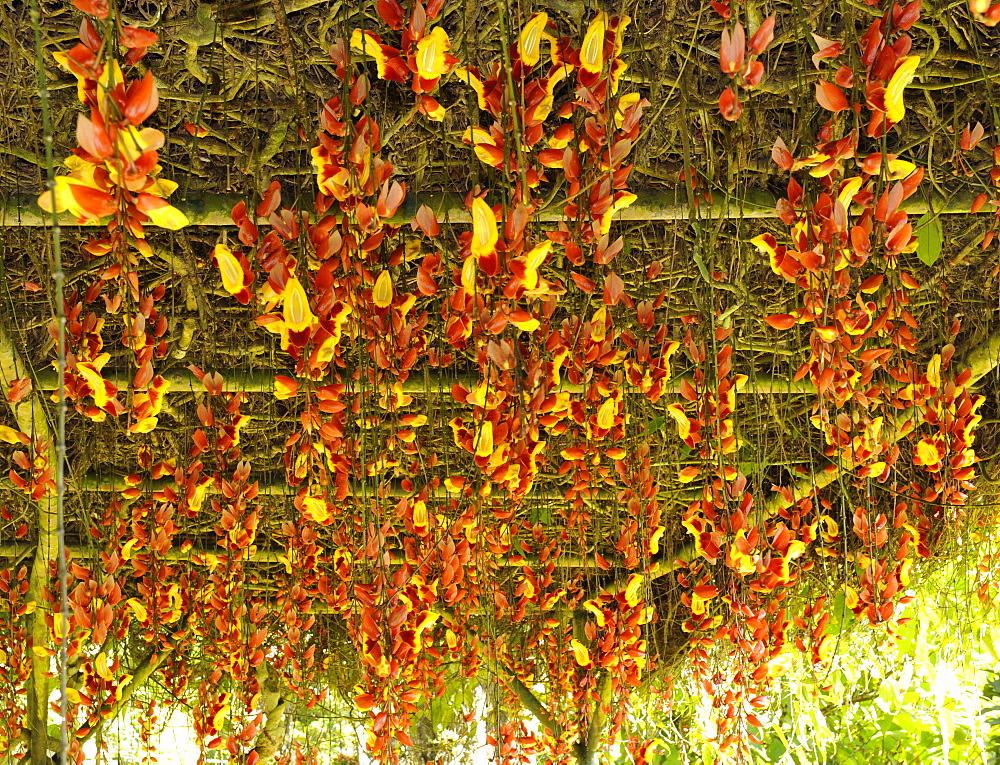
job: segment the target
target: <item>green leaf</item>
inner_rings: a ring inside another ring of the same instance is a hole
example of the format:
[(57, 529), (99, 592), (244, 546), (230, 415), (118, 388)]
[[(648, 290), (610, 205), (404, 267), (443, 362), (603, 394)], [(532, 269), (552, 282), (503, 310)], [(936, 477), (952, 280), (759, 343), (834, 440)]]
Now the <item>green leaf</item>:
[(939, 217), (928, 211), (918, 220), (916, 233), (917, 241), (917, 247), (916, 252), (919, 259), (927, 266), (933, 266), (941, 256), (943, 245), (943, 228)]
[(666, 421), (666, 416), (658, 416), (649, 421), (645, 429), (640, 435), (640, 437), (651, 435), (662, 429), (662, 428)]

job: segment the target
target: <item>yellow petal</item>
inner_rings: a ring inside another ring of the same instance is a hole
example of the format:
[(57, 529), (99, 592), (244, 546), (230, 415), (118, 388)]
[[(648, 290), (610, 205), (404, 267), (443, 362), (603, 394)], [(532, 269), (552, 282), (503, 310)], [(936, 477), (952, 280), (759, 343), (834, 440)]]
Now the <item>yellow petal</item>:
[(691, 422), (684, 410), (682, 405), (678, 404), (671, 404), (666, 408), (667, 413), (676, 421), (678, 428), (678, 435), (683, 440), (689, 437), (691, 429)]
[(859, 597), (857, 591), (852, 587), (846, 584), (844, 585), (845, 595), (845, 605), (851, 609), (855, 608), (859, 602)]
[(323, 523), (331, 517), (328, 504), (322, 497), (306, 496), (302, 502), (304, 512), (308, 518), (319, 523)]
[(629, 192), (619, 192), (611, 207), (600, 217), (600, 231), (602, 235), (609, 233), (614, 216), (631, 205), (637, 200), (637, 196)]
[(16, 444), (21, 443), (20, 437), (22, 434), (18, 431), (4, 425), (0, 425), (0, 441), (3, 441), (9, 444)]
[(391, 276), (388, 271), (382, 271), (377, 278), (373, 291), (373, 301), (378, 308), (388, 308), (392, 303), (394, 294)]
[(586, 667), (592, 664), (588, 648), (575, 638), (571, 640), (571, 647), (576, 661), (581, 667)]
[(274, 386), (274, 395), (279, 400), (285, 400), (293, 398), (297, 395), (299, 386), (297, 381), (284, 375), (279, 375), (275, 377)]
[(862, 178), (859, 176), (855, 176), (845, 181), (841, 186), (838, 198), (845, 208), (848, 209), (854, 197), (860, 189), (862, 184)]
[(460, 80), (468, 84), (473, 88), (477, 95), (478, 104), (480, 109), (487, 110), (488, 106), (485, 97), (485, 87), (483, 81), (465, 67), (457, 67), (454, 71), (454, 75)]
[(607, 16), (602, 10), (589, 25), (580, 53), (580, 60), (582, 68), (587, 72), (598, 73), (602, 70), (604, 61), (604, 40), (607, 27)]
[(52, 632), (56, 641), (61, 641), (68, 633), (68, 621), (63, 618), (63, 614), (57, 611), (53, 613), (53, 623)]
[(659, 551), (659, 542), (665, 531), (665, 527), (661, 525), (656, 527), (650, 537), (649, 544), (649, 554), (653, 556), (657, 555)]
[(295, 331), (300, 331), (310, 328), (315, 321), (315, 317), (311, 312), (307, 296), (303, 287), (298, 279), (293, 277), (286, 284), (283, 297), (283, 317), (286, 328)]
[(641, 589), (645, 578), (639, 574), (632, 574), (628, 581), (624, 592), (626, 603), (630, 606), (637, 606), (641, 599)]
[(531, 290), (536, 288), (538, 283), (538, 270), (550, 253), (552, 249), (552, 240), (546, 240), (533, 248), (523, 256), (525, 263), (525, 276), (522, 282), (526, 290)]
[(440, 77), (449, 70), (444, 56), (450, 47), (450, 42), (447, 34), (442, 27), (435, 27), (431, 32), (420, 40), (417, 44), (416, 62), (419, 76), (428, 79), (434, 79)]
[(613, 398), (608, 398), (601, 406), (598, 411), (597, 418), (598, 427), (605, 429), (609, 429), (613, 426), (617, 409), (617, 401)]
[(471, 255), (464, 261), (461, 273), (461, 284), (466, 293), (473, 294), (476, 290), (476, 270), (477, 264), (475, 255)]
[(185, 214), (171, 205), (168, 204), (164, 206), (146, 210), (145, 213), (149, 218), (152, 224), (169, 230), (178, 230), (189, 225), (189, 221)]
[(928, 438), (924, 438), (916, 444), (916, 454), (914, 460), (915, 464), (927, 466), (934, 465), (940, 461), (941, 457), (937, 444), (932, 440)]
[(897, 158), (889, 160), (888, 165), (888, 180), (900, 180), (907, 177), (916, 170), (916, 165), (911, 162)]
[(475, 453), (477, 457), (490, 457), (493, 453), (493, 424), (489, 421), (485, 421), (481, 427), (476, 444), (476, 451)]
[(223, 244), (217, 244), (214, 249), (213, 254), (219, 267), (223, 285), (227, 292), (234, 295), (243, 290), (244, 286), (244, 271), (239, 261), (232, 253), (229, 247)]
[(426, 502), (418, 499), (413, 505), (412, 521), (414, 526), (419, 529), (426, 529), (428, 522), (428, 518)]
[(110, 670), (107, 654), (104, 652), (100, 652), (95, 658), (93, 664), (95, 670), (99, 677), (105, 680), (113, 680), (113, 675)]
[(361, 53), (370, 57), (375, 61), (378, 75), (381, 79), (385, 79), (387, 59), (383, 53), (381, 46), (371, 32), (363, 31), (359, 29), (355, 29), (352, 34), (350, 41), (350, 48), (354, 51)]
[(96, 406), (103, 407), (110, 400), (107, 394), (104, 378), (94, 369), (91, 364), (82, 362), (77, 365), (77, 371), (86, 381), (92, 392), (92, 396)]
[(498, 240), (497, 220), (490, 206), (482, 198), (476, 198), (473, 202), (471, 211), (473, 222), (473, 237), (470, 245), (472, 254), (478, 257), (486, 256), (492, 253)]
[(920, 56), (907, 56), (900, 60), (899, 65), (887, 84), (884, 98), (886, 106), (886, 112), (888, 119), (894, 123), (900, 122), (905, 115), (905, 106), (903, 98), (905, 88), (910, 84), (920, 63)]
[(521, 331), (533, 332), (535, 330), (541, 325), (537, 318), (530, 318), (522, 321), (518, 321), (511, 319), (511, 323)]
[(432, 625), (438, 620), (440, 614), (429, 610), (423, 613), (421, 620), (416, 627), (415, 632), (419, 634)]
[(522, 31), (518, 41), (518, 55), (527, 66), (534, 66), (538, 63), (539, 57), (540, 45), (545, 28), (548, 22), (548, 15), (543, 12), (534, 15), (527, 23)]
[(146, 622), (148, 619), (148, 611), (144, 605), (136, 598), (131, 598), (126, 601), (126, 605), (132, 610), (136, 618), (141, 622)]

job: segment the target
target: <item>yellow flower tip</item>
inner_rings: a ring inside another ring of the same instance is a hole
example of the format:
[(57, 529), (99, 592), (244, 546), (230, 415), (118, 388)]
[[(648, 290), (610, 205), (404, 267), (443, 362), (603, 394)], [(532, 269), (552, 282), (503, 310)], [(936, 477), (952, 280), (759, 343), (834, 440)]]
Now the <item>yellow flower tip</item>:
[(592, 663), (588, 648), (578, 640), (574, 638), (571, 641), (571, 649), (574, 655), (576, 662), (582, 667), (589, 667)]
[(392, 303), (394, 295), (393, 285), (390, 273), (387, 271), (382, 271), (376, 280), (373, 290), (373, 301), (378, 308), (388, 308)]
[(527, 23), (522, 31), (518, 41), (518, 55), (524, 64), (528, 66), (534, 66), (538, 63), (540, 56), (540, 45), (549, 19), (546, 13), (542, 12), (534, 15)]
[(887, 118), (894, 123), (900, 122), (905, 115), (904, 90), (913, 80), (916, 70), (920, 64), (920, 57), (915, 55), (902, 58), (896, 70), (891, 77), (886, 87), (884, 99), (885, 101)]
[(601, 406), (598, 411), (597, 418), (598, 427), (605, 429), (609, 429), (613, 426), (617, 410), (617, 401), (612, 398), (608, 398)]
[(498, 239), (497, 220), (493, 211), (487, 203), (481, 198), (476, 198), (473, 202), (471, 211), (473, 222), (473, 237), (470, 245), (472, 254), (478, 257), (483, 257), (494, 252)]
[(302, 331), (310, 328), (316, 320), (310, 309), (308, 298), (302, 285), (298, 279), (293, 277), (286, 284), (283, 297), (283, 320), (286, 329), (293, 331)]
[(417, 43), (416, 61), (418, 70), (418, 75), (422, 78), (431, 80), (436, 79), (447, 73), (450, 68), (447, 62), (446, 54), (450, 47), (450, 41), (446, 32), (440, 27), (436, 27)]
[(234, 295), (243, 290), (245, 273), (239, 261), (233, 254), (229, 247), (223, 244), (217, 244), (214, 249), (213, 254), (219, 267), (223, 285), (227, 292)]
[(581, 67), (586, 71), (592, 73), (598, 73), (603, 69), (604, 59), (604, 40), (607, 29), (607, 16), (602, 10), (591, 22), (586, 33), (580, 53)]

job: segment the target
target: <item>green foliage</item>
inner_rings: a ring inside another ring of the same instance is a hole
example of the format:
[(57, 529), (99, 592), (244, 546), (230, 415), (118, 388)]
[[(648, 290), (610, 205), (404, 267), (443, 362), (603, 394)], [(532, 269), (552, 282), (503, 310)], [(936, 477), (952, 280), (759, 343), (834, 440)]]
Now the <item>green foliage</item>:
[[(757, 764), (802, 765), (841, 763), (853, 765), (945, 763), (995, 765), (1000, 761), (1000, 629), (994, 614), (979, 603), (965, 562), (959, 560), (954, 567), (936, 571), (929, 565), (905, 615), (909, 619), (896, 627), (894, 637), (858, 621), (843, 606), (843, 596), (835, 597), (828, 631), (840, 637), (829, 669), (817, 673), (802, 656), (777, 683), (772, 715), (758, 714), (764, 725), (761, 744), (752, 748), (746, 761)], [(653, 765), (690, 765), (725, 761), (707, 735), (707, 710), (697, 707), (694, 693), (687, 704), (676, 700), (671, 718), (649, 711), (633, 720), (643, 736), (664, 741)]]
[(927, 266), (933, 266), (941, 256), (943, 245), (943, 229), (940, 217), (932, 212), (927, 212), (918, 220), (916, 229), (917, 243), (917, 248), (916, 252), (920, 260)]

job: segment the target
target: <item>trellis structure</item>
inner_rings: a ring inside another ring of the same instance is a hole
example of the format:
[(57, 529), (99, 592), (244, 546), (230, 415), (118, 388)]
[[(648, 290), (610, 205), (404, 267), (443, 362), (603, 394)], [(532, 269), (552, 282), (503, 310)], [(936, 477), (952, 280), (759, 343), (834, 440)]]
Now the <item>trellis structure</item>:
[[(826, 665), (830, 595), (873, 624), (891, 624), (926, 560), (967, 548), (970, 529), (990, 528), (999, 363), (993, 201), (991, 27), (1000, 13), (973, 2), (968, 13), (921, 12), (919, 4), (808, 10), (715, 4), (591, 8), (579, 2), (485, 9), (489, 24), (478, 27), (469, 4), (381, 1), (370, 8), (274, 0), (266, 6), (179, 4), (143, 21), (144, 6), (83, 0), (36, 25), (61, 74), (40, 58), (50, 84), (56, 147), (76, 155), (55, 183), (55, 195), (41, 194), (44, 151), (9, 142), (2, 150), (5, 301), (0, 309), (0, 378), (13, 416), (4, 423), (4, 459), (10, 458), (9, 481), (0, 486), (0, 762), (65, 747), (53, 740), (51, 702), (65, 703), (70, 757), (130, 704), (151, 715), (152, 700), (188, 699), (205, 749), (227, 748), (233, 763), (292, 757), (283, 719), (296, 705), (324, 704), (332, 694), (366, 720), (372, 753), (387, 762), (430, 743), (411, 739), (412, 722), (433, 697), (465, 682), (498, 682), (510, 717), (494, 721), (498, 758), (594, 762), (617, 738), (643, 764), (658, 736), (629, 725), (629, 699), (672, 676), (714, 699), (720, 756), (750, 746), (775, 679), (771, 664), (794, 647)], [(59, 383), (48, 324), (61, 304), (68, 313), (66, 487), (54, 485)], [(66, 501), (67, 608), (58, 588), (58, 497)], [(53, 277), (49, 226), (58, 220), (67, 267), (64, 296)], [(257, 72), (257, 85), (273, 94), (290, 85), (272, 119), (262, 115), (266, 97), (238, 97)], [(18, 42), (13, 72), (38, 73)], [(954, 104), (951, 128), (934, 111), (935, 96)]]

